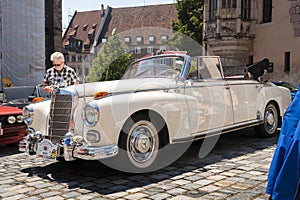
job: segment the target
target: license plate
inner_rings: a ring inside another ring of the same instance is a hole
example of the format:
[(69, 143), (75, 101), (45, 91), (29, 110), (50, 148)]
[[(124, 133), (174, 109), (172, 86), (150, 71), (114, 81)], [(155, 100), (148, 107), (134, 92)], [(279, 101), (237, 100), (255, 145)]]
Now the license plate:
[(37, 157), (47, 159), (53, 160), (56, 159), (57, 151), (58, 148), (56, 144), (55, 146), (49, 139), (44, 139), (38, 144), (37, 153)]

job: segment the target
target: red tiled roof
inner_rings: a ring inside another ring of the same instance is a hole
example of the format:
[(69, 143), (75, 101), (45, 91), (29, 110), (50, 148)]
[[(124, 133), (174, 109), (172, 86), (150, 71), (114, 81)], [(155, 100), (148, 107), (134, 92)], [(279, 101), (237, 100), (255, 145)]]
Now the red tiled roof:
[(119, 33), (126, 31), (130, 29), (134, 29), (148, 27), (157, 27), (161, 28), (172, 29), (172, 22), (176, 17), (176, 10), (174, 4), (163, 4), (161, 5), (142, 6), (138, 7), (118, 8), (112, 8), (112, 19), (110, 22), (108, 31), (106, 37), (110, 35), (115, 27), (117, 31)]
[(88, 32), (88, 34), (93, 34), (95, 31), (94, 27), (93, 29), (92, 27)]
[(76, 30), (71, 31), (68, 35), (70, 36), (73, 36), (73, 38), (76, 34)]
[(75, 39), (83, 41), (87, 41), (88, 39), (88, 33), (92, 30), (94, 30), (96, 34), (101, 24), (102, 16), (101, 17), (102, 11), (100, 10), (93, 10), (95, 11), (75, 12), (75, 13), (70, 23), (68, 28), (65, 33), (63, 39), (63, 46), (68, 45), (69, 41), (68, 41), (70, 33), (72, 36), (76, 31), (76, 35), (74, 37)]

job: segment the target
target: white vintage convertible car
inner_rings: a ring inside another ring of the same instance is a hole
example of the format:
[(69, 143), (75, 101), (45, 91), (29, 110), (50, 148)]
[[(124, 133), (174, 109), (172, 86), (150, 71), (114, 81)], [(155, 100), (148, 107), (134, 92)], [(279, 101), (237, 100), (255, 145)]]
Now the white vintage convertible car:
[(270, 82), (262, 81), (261, 77), (268, 67), (260, 63), (244, 73), (252, 75), (252, 79), (247, 76), (237, 76), (225, 77), (219, 56), (207, 56), (191, 57), (187, 55), (169, 54), (149, 57), (137, 61), (131, 64), (121, 80), (80, 84), (58, 89), (50, 100), (31, 104), (23, 108), (23, 114), (28, 127), (28, 134), (19, 145), (19, 150), (41, 158), (71, 161), (75, 159), (100, 160), (117, 169), (132, 172), (144, 172), (161, 168), (168, 164), (164, 157), (176, 152), (162, 153), (169, 144), (182, 143), (212, 136), (249, 127), (255, 127), (255, 132), (262, 137), (273, 136), (276, 132), (282, 116), (290, 103), (290, 94), (287, 89), (276, 86)]

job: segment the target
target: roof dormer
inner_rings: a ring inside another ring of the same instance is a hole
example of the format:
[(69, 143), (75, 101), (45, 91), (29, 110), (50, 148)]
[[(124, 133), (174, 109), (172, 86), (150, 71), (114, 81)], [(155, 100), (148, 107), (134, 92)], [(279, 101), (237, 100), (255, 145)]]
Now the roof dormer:
[(83, 31), (86, 31), (87, 30), (88, 24), (84, 24), (83, 29)]
[(72, 37), (76, 37), (76, 32), (78, 31), (74, 30), (69, 33), (69, 37), (74, 38)]

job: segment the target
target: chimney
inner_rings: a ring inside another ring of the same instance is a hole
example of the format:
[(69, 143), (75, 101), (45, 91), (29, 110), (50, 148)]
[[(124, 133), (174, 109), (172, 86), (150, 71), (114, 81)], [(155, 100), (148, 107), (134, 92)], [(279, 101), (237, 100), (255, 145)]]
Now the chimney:
[(105, 14), (104, 5), (102, 4), (101, 3), (101, 8), (102, 14), (101, 12), (102, 18)]

